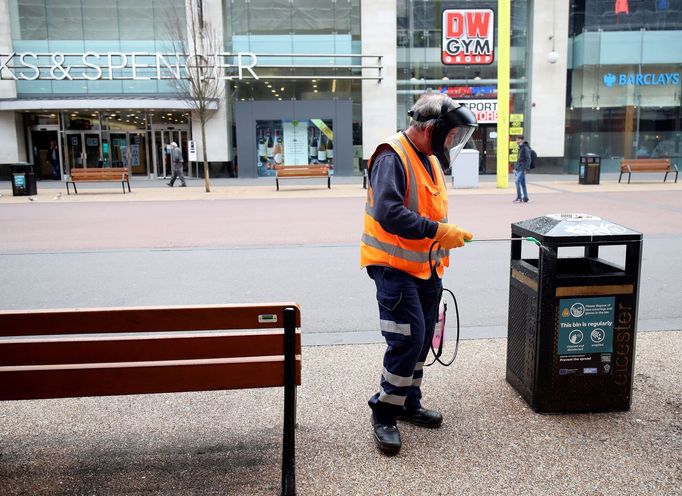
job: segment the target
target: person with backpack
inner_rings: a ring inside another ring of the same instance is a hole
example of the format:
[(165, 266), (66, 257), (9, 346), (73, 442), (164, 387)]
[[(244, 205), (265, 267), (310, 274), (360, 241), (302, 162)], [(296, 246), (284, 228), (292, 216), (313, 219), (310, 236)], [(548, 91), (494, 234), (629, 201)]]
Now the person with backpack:
[(516, 177), (515, 181), (517, 194), (514, 203), (529, 202), (525, 177), (531, 168), (532, 157), (530, 148), (528, 144), (524, 139), (523, 136), (518, 136), (517, 139), (518, 148), (517, 155), (517, 161), (514, 167)]

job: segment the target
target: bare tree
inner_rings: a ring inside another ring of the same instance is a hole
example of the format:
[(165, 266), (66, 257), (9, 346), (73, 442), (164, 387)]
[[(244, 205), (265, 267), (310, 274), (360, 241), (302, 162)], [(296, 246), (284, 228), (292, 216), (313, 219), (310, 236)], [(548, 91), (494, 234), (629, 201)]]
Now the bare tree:
[(221, 43), (222, 37), (203, 16), (202, 0), (189, 0), (188, 20), (171, 12), (167, 24), (167, 29), (170, 40), (171, 51), (184, 59), (186, 69), (179, 78), (173, 76), (169, 79), (173, 84), (180, 99), (184, 101), (200, 122), (203, 159), (203, 166), (206, 192), (210, 192), (210, 185), (205, 126), (217, 110), (217, 106), (225, 91), (225, 80), (219, 77), (222, 65), (221, 61), (216, 59), (224, 50)]

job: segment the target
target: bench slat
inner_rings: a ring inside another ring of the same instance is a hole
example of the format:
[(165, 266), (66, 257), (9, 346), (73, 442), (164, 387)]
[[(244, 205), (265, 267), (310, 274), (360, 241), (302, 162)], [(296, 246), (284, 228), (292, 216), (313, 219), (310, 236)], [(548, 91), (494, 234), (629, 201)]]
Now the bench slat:
[(331, 188), (331, 178), (329, 166), (323, 165), (312, 165), (278, 166), (276, 169), (276, 189), (279, 190), (279, 179), (306, 179), (327, 178), (327, 187)]
[[(16, 366), (120, 362), (125, 361), (157, 361), (203, 359), (284, 355), (283, 331), (268, 331), (255, 333), (238, 333), (216, 336), (200, 336), (193, 334), (166, 336), (117, 336), (105, 339), (91, 338), (74, 339), (70, 337), (63, 339), (56, 338), (42, 339), (0, 339), (0, 366)], [(300, 355), (301, 349), (300, 332), (296, 332), (295, 352)]]
[(667, 181), (668, 174), (673, 173), (675, 174), (675, 184), (677, 181), (679, 172), (676, 165), (671, 163), (670, 159), (658, 158), (660, 159), (622, 159), (620, 165), (620, 169), (619, 184), (624, 173), (628, 173), (628, 185), (630, 182), (631, 174), (640, 172), (644, 173), (649, 172), (665, 172), (664, 182)]
[[(271, 387), (284, 386), (284, 356), (271, 357), (193, 361), (182, 362), (126, 363), (63, 366), (21, 367), (0, 367), (0, 400), (18, 400), (161, 393)], [(295, 362), (296, 384), (300, 385), (301, 364), (299, 355)]]
[[(73, 334), (191, 331), (197, 330), (252, 329), (282, 328), (284, 320), (284, 308), (294, 308), (296, 312), (296, 320), (295, 327), (300, 327), (300, 309), (296, 303), (275, 303), (271, 304), (150, 307), (114, 308), (100, 309), (0, 311), (0, 336), (19, 336)], [(259, 322), (259, 316), (267, 316), (276, 315), (276, 321)]]

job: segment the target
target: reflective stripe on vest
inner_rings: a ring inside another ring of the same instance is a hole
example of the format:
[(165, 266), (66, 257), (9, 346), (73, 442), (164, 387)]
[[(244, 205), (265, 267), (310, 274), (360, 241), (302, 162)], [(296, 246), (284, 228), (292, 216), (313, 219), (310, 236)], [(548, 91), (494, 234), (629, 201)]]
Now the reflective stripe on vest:
[[(369, 183), (364, 218), (364, 230), (361, 242), (361, 266), (380, 265), (396, 268), (422, 279), (431, 278), (431, 270), (429, 260), (429, 250), (433, 242), (432, 238), (416, 239), (408, 239), (389, 233), (383, 229), (375, 217), (372, 187)], [(434, 179), (430, 176), (410, 142), (401, 132), (383, 142), (396, 152), (404, 168), (407, 180), (405, 199), (405, 207), (422, 216), (438, 222), (447, 222), (447, 191), (445, 185), (445, 177), (437, 159), (433, 156), (429, 157)], [(442, 276), (444, 267), (449, 265), (448, 251), (441, 248), (433, 252), (431, 262), (436, 268), (438, 275)], [(368, 162), (368, 171), (373, 166), (377, 151)]]

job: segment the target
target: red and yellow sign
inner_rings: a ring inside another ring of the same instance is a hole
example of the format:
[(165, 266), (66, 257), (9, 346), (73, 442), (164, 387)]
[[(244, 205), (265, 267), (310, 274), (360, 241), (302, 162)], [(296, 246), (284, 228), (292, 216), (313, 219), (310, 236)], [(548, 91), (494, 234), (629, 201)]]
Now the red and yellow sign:
[(442, 18), (442, 63), (448, 65), (485, 65), (492, 64), (494, 60), (494, 12), (490, 9), (448, 9), (443, 11)]

